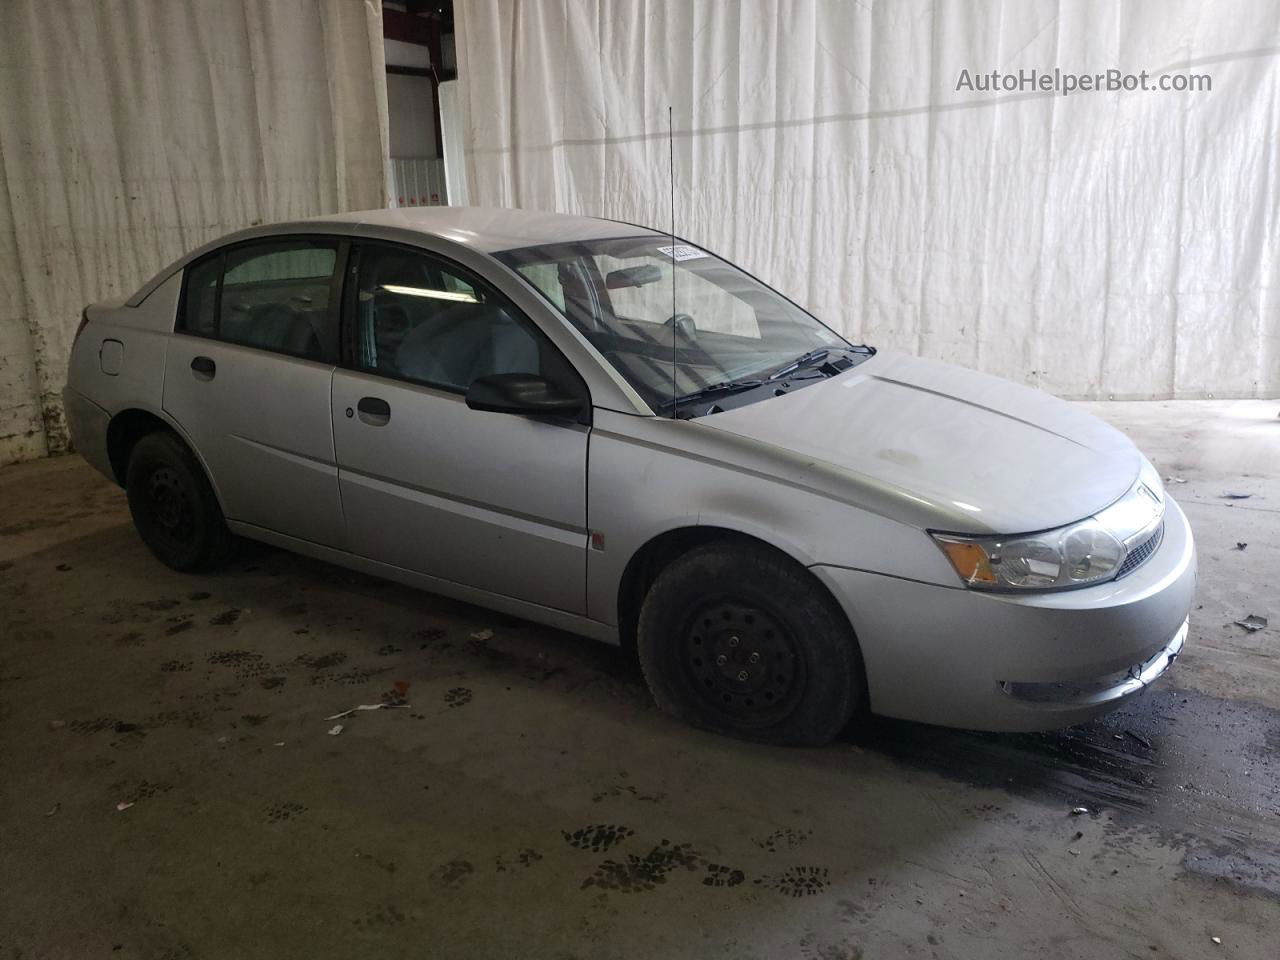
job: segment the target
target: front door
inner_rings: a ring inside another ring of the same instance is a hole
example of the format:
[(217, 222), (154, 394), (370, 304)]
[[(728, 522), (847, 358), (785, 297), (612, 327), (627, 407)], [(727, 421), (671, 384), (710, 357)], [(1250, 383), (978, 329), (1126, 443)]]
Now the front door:
[(578, 614), (585, 611), (587, 425), (472, 410), (464, 403), (465, 390), (476, 377), (497, 373), (536, 373), (582, 386), (565, 359), (534, 325), (488, 285), (456, 265), (412, 248), (368, 243), (354, 251), (354, 288), (346, 306), (351, 370), (337, 370), (332, 383), (333, 427), (348, 542), (354, 553), (444, 580)]
[(326, 239), (274, 238), (224, 249), (188, 267), (176, 330), (167, 348), (163, 406), (188, 435), (207, 467), (227, 518), (329, 546), (342, 547), (344, 532), (331, 427), (330, 395), (337, 347), (336, 327), (340, 242)]

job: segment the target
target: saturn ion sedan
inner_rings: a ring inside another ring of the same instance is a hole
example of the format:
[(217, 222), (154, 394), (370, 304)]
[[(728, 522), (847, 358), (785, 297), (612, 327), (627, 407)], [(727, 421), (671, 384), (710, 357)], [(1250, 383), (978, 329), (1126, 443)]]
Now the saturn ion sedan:
[(87, 307), (72, 350), (65, 406), (76, 450), (125, 490), (138, 534), (159, 560), (180, 571), (206, 569), (227, 558), (241, 536), (634, 649), (657, 703), (672, 714), (713, 731), (770, 743), (823, 744), (866, 713), (987, 730), (1033, 730), (1077, 724), (1115, 707), (1162, 675), (1183, 648), (1196, 578), (1190, 526), (1151, 465), (1121, 432), (1051, 396), (968, 370), (852, 343), (753, 276), (700, 247), (633, 224), (524, 211), (441, 208), (357, 213), (249, 229), (203, 247), (164, 269), (129, 299)]

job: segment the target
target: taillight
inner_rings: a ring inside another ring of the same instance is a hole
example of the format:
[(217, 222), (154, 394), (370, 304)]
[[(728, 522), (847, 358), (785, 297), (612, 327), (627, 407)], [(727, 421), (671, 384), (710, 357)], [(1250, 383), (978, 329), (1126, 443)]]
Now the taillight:
[(73, 347), (80, 335), (89, 321), (88, 310), (87, 307), (83, 310), (73, 341)]

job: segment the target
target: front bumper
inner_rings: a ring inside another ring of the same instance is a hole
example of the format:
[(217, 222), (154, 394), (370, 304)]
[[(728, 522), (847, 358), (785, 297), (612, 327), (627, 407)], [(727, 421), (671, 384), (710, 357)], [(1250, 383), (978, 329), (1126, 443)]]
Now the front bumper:
[(1058, 728), (1090, 720), (1137, 694), (1171, 665), (1185, 642), (1196, 577), (1194, 539), (1185, 516), (1172, 498), (1166, 498), (1165, 535), (1157, 550), (1142, 566), (1120, 580), (1082, 589), (1042, 594), (992, 594), (822, 565), (811, 568), (844, 607), (858, 637), (866, 669), (870, 707), (876, 714), (972, 729), (1014, 731)]

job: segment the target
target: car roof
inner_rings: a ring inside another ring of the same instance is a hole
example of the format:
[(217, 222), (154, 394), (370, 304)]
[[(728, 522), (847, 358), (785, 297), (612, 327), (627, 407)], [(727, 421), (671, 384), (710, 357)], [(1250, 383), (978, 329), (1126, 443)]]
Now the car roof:
[(378, 227), (412, 231), (443, 238), (485, 253), (545, 244), (654, 234), (659, 235), (657, 231), (627, 223), (591, 217), (520, 209), (439, 206), (371, 210), (316, 217), (290, 224), (272, 224), (268, 231), (278, 233), (282, 228), (296, 226), (300, 229), (322, 225), (337, 227)]
[(400, 240), (406, 232), (441, 238), (484, 254), (545, 244), (640, 236), (667, 236), (655, 230), (623, 222), (590, 217), (510, 208), (458, 207), (438, 206), (357, 211), (254, 226), (218, 238), (180, 257), (151, 278), (125, 302), (134, 308), (177, 271), (206, 254), (229, 244), (285, 234), (316, 232)]

